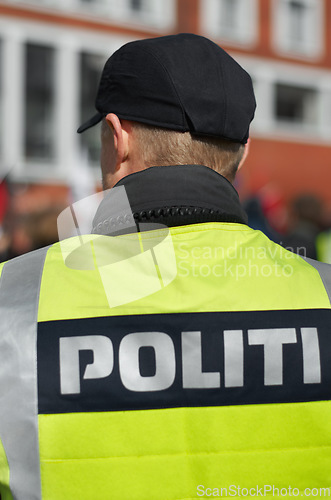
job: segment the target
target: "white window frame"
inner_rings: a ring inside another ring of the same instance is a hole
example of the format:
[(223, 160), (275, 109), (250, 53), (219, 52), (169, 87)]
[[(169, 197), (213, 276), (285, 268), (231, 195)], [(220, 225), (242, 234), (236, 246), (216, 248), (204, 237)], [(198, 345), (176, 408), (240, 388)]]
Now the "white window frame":
[[(240, 54), (234, 54), (235, 59), (249, 72), (253, 79), (257, 104), (257, 108), (254, 120), (251, 127), (252, 136), (274, 140), (329, 145), (331, 140), (331, 71), (323, 69), (311, 68), (297, 64), (274, 61), (256, 57), (247, 57)], [(317, 92), (316, 103), (316, 110), (317, 116), (315, 125), (294, 123), (278, 120), (275, 115), (275, 83), (282, 83), (296, 86), (315, 88)]]
[[(105, 62), (111, 54), (125, 43), (132, 40), (127, 37), (116, 35), (102, 35), (77, 29), (69, 30), (60, 26), (46, 25), (12, 18), (0, 19), (0, 37), (2, 41), (2, 68), (0, 68), (3, 79), (3, 111), (1, 116), (3, 133), (1, 138), (2, 144), (0, 149), (1, 155), (1, 161), (11, 172), (13, 179), (26, 182), (67, 182), (70, 178), (70, 173), (81, 159), (82, 154), (76, 129), (79, 125), (79, 55), (81, 51), (92, 52), (105, 56)], [(55, 145), (56, 157), (53, 161), (45, 162), (26, 160), (24, 156), (24, 67), (24, 52), (26, 43), (34, 43), (54, 47), (56, 60), (55, 95), (56, 122)], [(95, 169), (95, 179), (100, 179), (99, 169)]]
[(223, 0), (200, 0), (200, 24), (202, 33), (211, 38), (228, 43), (234, 46), (242, 46), (250, 48), (256, 44), (258, 39), (258, 29), (259, 25), (258, 16), (258, 0), (239, 0), (239, 13), (237, 29), (231, 33), (224, 31), (222, 33), (222, 27), (219, 22), (222, 8), (221, 1)]
[(6, 0), (8, 3), (23, 6), (38, 11), (46, 10), (54, 13), (60, 11), (79, 17), (88, 18), (92, 17), (102, 23), (115, 22), (122, 26), (141, 28), (155, 32), (156, 30), (165, 33), (174, 29), (176, 25), (176, 8), (177, 0), (142, 0), (145, 7), (139, 12), (135, 11), (130, 8), (130, 0), (94, 0), (93, 2), (84, 4), (81, 0)]
[(275, 50), (280, 54), (302, 59), (317, 59), (323, 56), (324, 50), (324, 13), (325, 9), (324, 0), (300, 0), (305, 6), (307, 10), (304, 22), (304, 31), (306, 35), (305, 39), (301, 42), (294, 42), (291, 38), (291, 30), (290, 19), (288, 15), (288, 7), (290, 0), (273, 0), (271, 12), (272, 19), (271, 20), (273, 45)]

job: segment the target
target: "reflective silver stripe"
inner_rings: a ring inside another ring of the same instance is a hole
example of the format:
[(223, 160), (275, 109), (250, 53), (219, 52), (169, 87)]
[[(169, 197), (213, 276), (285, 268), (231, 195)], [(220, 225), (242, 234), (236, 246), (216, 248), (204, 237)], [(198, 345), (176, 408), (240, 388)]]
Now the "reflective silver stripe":
[(0, 281), (0, 437), (6, 453), (10, 472), (10, 487), (14, 500), (41, 500), (39, 448), (38, 439), (37, 375), (36, 356), (37, 324), (37, 316), (41, 276), (48, 247), (15, 259), (5, 264), (2, 273)]
[(314, 267), (319, 273), (329, 298), (330, 303), (331, 305), (331, 265), (322, 262), (316, 261), (307, 257), (302, 257), (305, 261)]

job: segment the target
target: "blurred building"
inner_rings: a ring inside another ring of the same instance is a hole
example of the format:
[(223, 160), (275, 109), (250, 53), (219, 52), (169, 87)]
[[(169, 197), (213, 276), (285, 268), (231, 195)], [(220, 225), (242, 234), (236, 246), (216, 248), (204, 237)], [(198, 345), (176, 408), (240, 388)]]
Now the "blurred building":
[(99, 152), (99, 131), (98, 126), (79, 137), (76, 133), (77, 126), (94, 112), (93, 103), (101, 68), (109, 55), (127, 41), (180, 32), (194, 32), (209, 37), (229, 51), (251, 73), (256, 91), (258, 108), (252, 132), (251, 156), (238, 181), (238, 188), (245, 197), (266, 186), (288, 199), (303, 191), (315, 193), (331, 204), (331, 56), (331, 0), (0, 0), (0, 166), (6, 173), (10, 169), (10, 179), (20, 188), (23, 209), (35, 210), (50, 203), (65, 203), (70, 187), (79, 180), (79, 165), (88, 163), (93, 183), (97, 184), (100, 178), (98, 166)]

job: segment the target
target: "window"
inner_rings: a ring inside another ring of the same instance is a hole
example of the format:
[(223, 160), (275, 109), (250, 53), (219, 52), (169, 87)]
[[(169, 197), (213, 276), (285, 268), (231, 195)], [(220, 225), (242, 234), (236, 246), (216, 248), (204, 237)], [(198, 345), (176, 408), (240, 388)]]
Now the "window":
[(222, 33), (226, 33), (230, 36), (236, 32), (238, 28), (237, 27), (239, 19), (239, 4), (238, 0), (222, 0), (221, 4), (220, 15), (220, 27)]
[(293, 44), (299, 43), (303, 43), (305, 34), (305, 19), (308, 14), (307, 9), (307, 5), (303, 2), (298, 1), (300, 0), (292, 0), (288, 2), (288, 6), (289, 26), (289, 32), (290, 38)]
[(153, 25), (153, 18), (155, 22), (162, 15), (162, 10), (164, 10), (163, 15), (167, 12), (163, 9), (167, 6), (165, 5), (164, 1), (155, 2), (155, 0), (124, 0), (122, 8), (123, 8), (123, 15), (126, 11), (126, 18), (132, 20), (133, 22), (138, 21), (146, 22)]
[(167, 32), (172, 31), (176, 26), (176, 4), (177, 0), (6, 0), (12, 4), (25, 5), (33, 7), (48, 8), (74, 13), (75, 12), (80, 16), (93, 16), (104, 21), (108, 20), (119, 24), (148, 27), (154, 31)]
[(143, 8), (143, 0), (130, 0), (130, 9), (134, 11), (138, 11), (138, 12), (142, 10)]
[(155, 29), (159, 29), (168, 31), (174, 26), (175, 16), (175, 0), (96, 0), (71, 0), (73, 6), (79, 7), (82, 6), (84, 11), (100, 16), (111, 19), (115, 22), (129, 24), (135, 24), (151, 26)]
[(277, 121), (289, 124), (296, 124), (304, 127), (307, 126), (313, 126), (317, 124), (317, 101), (318, 93), (316, 88), (310, 87), (303, 87), (281, 83), (276, 83), (275, 88), (275, 117)]
[(258, 137), (308, 143), (330, 144), (331, 134), (331, 84), (330, 73), (328, 69), (315, 68), (310, 65), (295, 64), (293, 60), (289, 62), (263, 59), (242, 55), (238, 59), (239, 63), (247, 70), (252, 77), (258, 105), (252, 127), (252, 134)]
[(65, 1), (63, 0), (9, 0), (10, 2), (15, 4), (16, 3), (23, 4), (34, 7), (36, 6), (41, 7), (57, 7), (58, 2), (61, 1)]
[[(96, 54), (86, 53), (80, 53), (80, 80), (81, 84), (80, 93), (80, 118), (81, 124), (87, 120), (97, 112), (93, 104), (95, 100), (100, 79), (101, 72), (105, 62), (105, 58)], [(100, 156), (100, 127), (93, 127), (80, 135), (81, 144), (83, 149), (87, 154), (88, 160), (93, 163), (98, 163)]]
[(202, 27), (202, 31), (209, 37), (214, 38), (223, 39), (231, 43), (245, 45), (254, 43), (257, 35), (257, 4), (256, 0), (200, 0), (200, 6)]
[(25, 118), (24, 151), (26, 160), (52, 160), (55, 156), (55, 91), (54, 74), (55, 50), (49, 47), (32, 44), (27, 44), (25, 48)]
[(99, 4), (103, 5), (101, 4), (105, 3), (101, 0), (79, 0), (80, 3), (84, 5), (95, 4), (95, 5)]
[[(110, 54), (130, 39), (122, 35), (77, 30), (74, 34), (67, 27), (55, 24), (41, 23), (37, 25), (29, 20), (7, 18), (0, 20), (0, 165), (12, 168), (11, 173), (14, 179), (26, 182), (42, 180), (72, 181), (71, 172), (75, 172), (75, 165), (85, 159), (92, 166), (99, 163), (100, 129), (94, 127), (82, 134), (76, 134), (77, 127), (84, 121), (96, 113), (94, 103), (103, 65)], [(92, 173), (99, 180), (99, 170)]]
[(295, 56), (300, 56), (317, 57), (320, 53), (322, 49), (322, 42), (323, 38), (322, 34), (323, 20), (323, 0), (274, 0), (274, 9), (273, 14), (275, 38), (275, 44), (277, 49)]

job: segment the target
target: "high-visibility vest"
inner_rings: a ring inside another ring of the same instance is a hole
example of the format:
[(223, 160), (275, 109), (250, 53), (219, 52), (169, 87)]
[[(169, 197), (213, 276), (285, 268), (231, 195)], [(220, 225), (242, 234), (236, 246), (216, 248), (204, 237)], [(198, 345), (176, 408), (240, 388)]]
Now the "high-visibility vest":
[[(261, 496), (294, 491), (294, 496), (323, 496), (321, 488), (331, 488), (331, 329), (331, 271), (328, 265), (304, 259), (271, 242), (261, 233), (241, 224), (223, 223), (207, 223), (170, 228), (169, 260), (153, 246), (157, 231), (140, 234), (141, 254), (134, 264), (118, 260), (117, 241), (123, 241), (124, 235), (112, 240), (117, 257), (94, 267), (70, 264), (70, 251), (65, 258), (60, 243), (4, 263), (0, 279), (0, 488), (2, 499), (29, 500), (183, 500), (209, 496)], [(105, 289), (106, 267), (111, 276)], [(167, 268), (175, 262), (175, 276)], [(122, 290), (129, 290), (125, 301)], [(93, 260), (98, 261), (94, 247)]]

